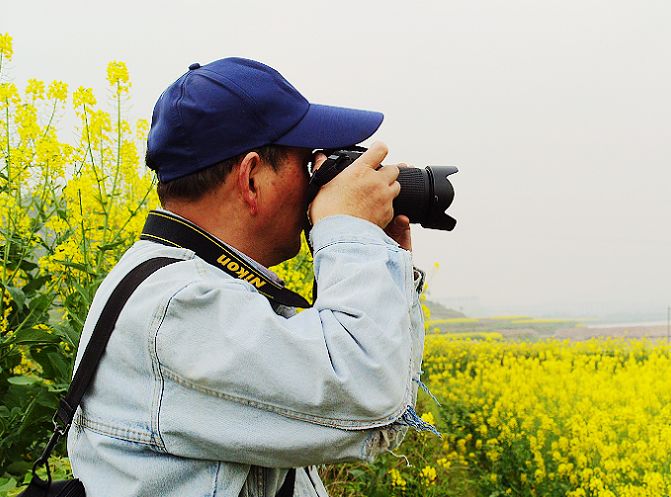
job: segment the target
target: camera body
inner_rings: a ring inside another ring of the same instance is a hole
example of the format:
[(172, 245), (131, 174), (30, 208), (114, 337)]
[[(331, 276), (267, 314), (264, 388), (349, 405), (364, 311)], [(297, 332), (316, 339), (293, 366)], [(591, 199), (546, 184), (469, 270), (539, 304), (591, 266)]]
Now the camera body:
[[(454, 189), (447, 176), (459, 172), (455, 166), (428, 166), (423, 169), (419, 168), (405, 167), (401, 168), (397, 180), (401, 186), (401, 191), (394, 201), (393, 206), (395, 215), (403, 214), (409, 217), (411, 223), (418, 223), (426, 228), (450, 231), (454, 229), (457, 220), (445, 213), (454, 198)], [(311, 177), (308, 193), (308, 203), (312, 201), (321, 187), (327, 183), (355, 161), (367, 150), (363, 147), (354, 146), (341, 149), (322, 150), (328, 158)]]

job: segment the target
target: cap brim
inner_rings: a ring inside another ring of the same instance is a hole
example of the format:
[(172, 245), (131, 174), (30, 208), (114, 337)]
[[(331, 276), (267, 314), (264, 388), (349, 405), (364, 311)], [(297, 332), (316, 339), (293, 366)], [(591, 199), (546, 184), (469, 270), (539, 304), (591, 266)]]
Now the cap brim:
[(384, 117), (382, 113), (370, 111), (314, 104), (310, 104), (308, 110), (304, 116), (297, 124), (281, 137), (274, 141), (274, 144), (298, 147), (313, 148), (335, 148), (358, 144), (371, 136), (380, 126)]

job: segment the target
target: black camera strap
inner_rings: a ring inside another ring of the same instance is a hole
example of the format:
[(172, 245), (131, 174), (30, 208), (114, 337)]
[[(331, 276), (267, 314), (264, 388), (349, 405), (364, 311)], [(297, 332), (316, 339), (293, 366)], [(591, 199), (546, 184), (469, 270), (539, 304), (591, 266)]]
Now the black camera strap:
[(184, 248), (191, 250), (199, 257), (233, 277), (247, 281), (251, 284), (263, 295), (270, 300), (287, 306), (303, 308), (311, 307), (310, 303), (301, 296), (266, 277), (257, 269), (238, 255), (235, 251), (200, 227), (182, 218), (166, 212), (152, 210), (149, 214), (140, 237), (144, 240), (149, 240), (169, 246)]

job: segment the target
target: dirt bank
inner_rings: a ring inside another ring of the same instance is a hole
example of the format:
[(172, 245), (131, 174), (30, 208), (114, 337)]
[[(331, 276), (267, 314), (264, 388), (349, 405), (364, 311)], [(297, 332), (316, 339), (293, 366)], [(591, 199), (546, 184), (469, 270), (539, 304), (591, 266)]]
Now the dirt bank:
[(554, 333), (554, 337), (560, 339), (585, 340), (591, 338), (604, 338), (608, 337), (621, 338), (648, 338), (657, 340), (662, 339), (666, 340), (667, 336), (667, 325), (658, 325), (656, 326), (634, 326), (624, 327), (620, 326), (592, 328), (586, 327), (579, 327), (562, 329), (558, 330)]

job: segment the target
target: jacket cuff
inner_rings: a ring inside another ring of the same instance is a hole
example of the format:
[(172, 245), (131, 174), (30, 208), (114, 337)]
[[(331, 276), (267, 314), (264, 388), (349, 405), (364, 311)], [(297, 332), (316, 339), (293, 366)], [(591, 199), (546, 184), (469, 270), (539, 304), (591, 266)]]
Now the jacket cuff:
[(315, 253), (322, 248), (333, 243), (346, 242), (351, 242), (368, 243), (398, 247), (398, 244), (392, 239), (378, 226), (373, 223), (363, 219), (347, 215), (334, 215), (319, 220), (314, 226), (310, 232), (310, 241)]

